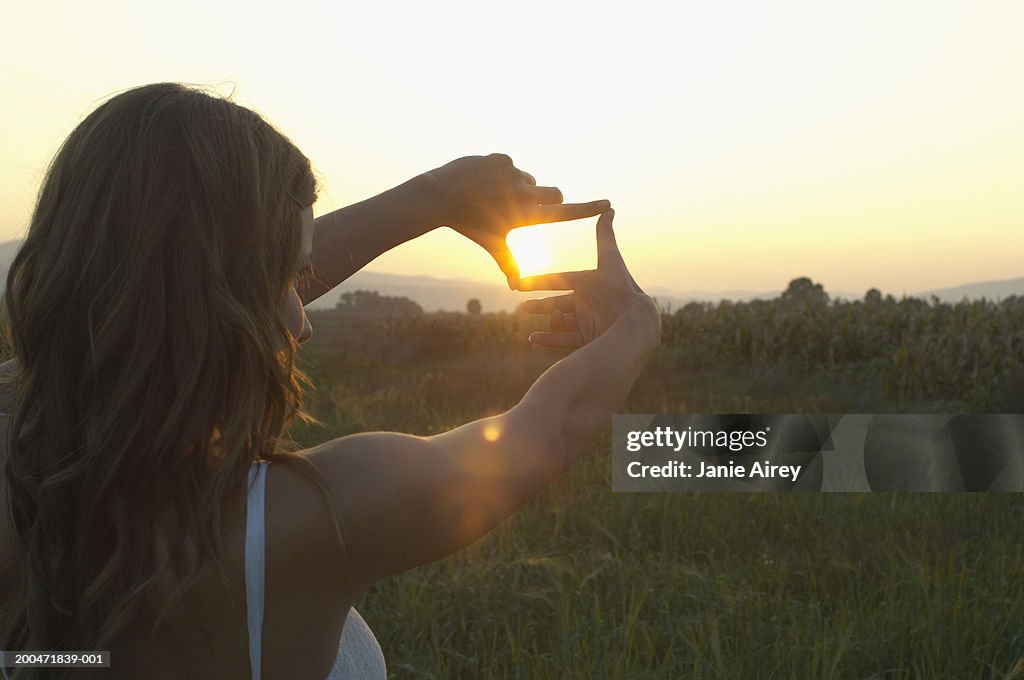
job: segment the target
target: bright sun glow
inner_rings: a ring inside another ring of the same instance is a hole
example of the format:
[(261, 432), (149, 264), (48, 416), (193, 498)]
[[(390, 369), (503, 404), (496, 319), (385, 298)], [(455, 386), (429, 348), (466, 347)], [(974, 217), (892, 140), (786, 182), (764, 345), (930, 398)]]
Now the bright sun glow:
[(550, 272), (552, 263), (551, 254), (547, 237), (541, 230), (534, 228), (523, 228), (512, 230), (507, 236), (506, 241), (520, 269), (520, 276), (530, 276)]
[(505, 240), (519, 265), (521, 277), (556, 272), (592, 270), (597, 267), (596, 248), (596, 216), (572, 221), (522, 227), (509, 232)]

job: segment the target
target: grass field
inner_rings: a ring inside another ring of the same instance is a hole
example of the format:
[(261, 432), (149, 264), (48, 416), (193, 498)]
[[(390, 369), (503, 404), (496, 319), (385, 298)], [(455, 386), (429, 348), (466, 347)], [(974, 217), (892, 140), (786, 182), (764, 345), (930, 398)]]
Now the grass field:
[[(566, 475), (491, 533), (457, 555), (379, 582), (356, 605), (379, 638), (393, 678), (1024, 678), (1024, 496), (1015, 494), (612, 494), (609, 437), (603, 437)], [(1005, 410), (1019, 394), (1006, 380), (1020, 364), (1019, 318), (947, 315), (953, 324), (991, 320), (999, 367), (987, 374), (971, 357), (977, 341), (938, 342), (934, 326), (918, 322), (918, 337), (896, 324), (871, 353), (843, 347), (832, 335), (820, 341), (802, 335), (773, 347), (741, 336), (742, 324), (711, 324), (721, 310), (708, 308), (688, 327), (683, 311), (666, 321), (667, 341), (639, 381), (625, 408), (634, 412), (852, 412)], [(325, 311), (311, 315), (315, 336), (299, 354), (318, 387), (308, 403), (324, 426), (297, 426), (291, 434), (305, 446), (355, 431), (386, 429), (427, 435), (509, 408), (560, 354), (527, 348), (525, 338), (533, 321), (512, 315), (432, 315), (406, 320), (355, 320)], [(951, 393), (946, 380), (906, 382), (904, 372), (927, 370), (915, 341), (950, 352), (948, 372), (961, 370), (974, 381)], [(1009, 341), (1007, 358), (997, 347)]]

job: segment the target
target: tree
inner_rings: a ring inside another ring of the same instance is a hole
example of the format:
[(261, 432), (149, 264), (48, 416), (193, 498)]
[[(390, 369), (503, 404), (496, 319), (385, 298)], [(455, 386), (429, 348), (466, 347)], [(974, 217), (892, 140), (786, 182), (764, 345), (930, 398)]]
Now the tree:
[(475, 298), (468, 300), (466, 307), (468, 314), (475, 316), (480, 315), (482, 310), (482, 306), (479, 300)]
[(782, 292), (782, 299), (788, 301), (801, 301), (813, 304), (823, 304), (828, 302), (828, 296), (821, 284), (816, 284), (810, 279), (806, 277), (801, 277), (791, 281), (786, 291)]
[(349, 313), (394, 316), (417, 316), (423, 313), (422, 307), (411, 299), (399, 296), (381, 296), (378, 291), (357, 290), (343, 293), (335, 308), (339, 311)]

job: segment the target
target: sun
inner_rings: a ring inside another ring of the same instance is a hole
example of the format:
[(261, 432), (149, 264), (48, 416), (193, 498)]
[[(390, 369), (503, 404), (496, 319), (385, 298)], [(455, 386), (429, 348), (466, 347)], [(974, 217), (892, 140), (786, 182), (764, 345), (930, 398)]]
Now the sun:
[(525, 277), (552, 273), (594, 270), (597, 266), (596, 231), (597, 216), (564, 222), (535, 225), (513, 229), (507, 234), (506, 242), (520, 269), (520, 276)]
[(506, 241), (518, 265), (522, 277), (530, 276), (550, 272), (552, 264), (551, 252), (547, 236), (540, 230), (533, 226), (511, 230), (506, 237)]

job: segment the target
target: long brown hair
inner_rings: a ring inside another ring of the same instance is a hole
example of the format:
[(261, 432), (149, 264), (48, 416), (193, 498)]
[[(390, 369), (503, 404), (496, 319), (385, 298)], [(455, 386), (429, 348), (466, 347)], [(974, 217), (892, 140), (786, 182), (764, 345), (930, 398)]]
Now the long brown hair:
[[(317, 186), (307, 157), (255, 112), (195, 88), (164, 82), (121, 92), (86, 117), (66, 140), (48, 168), (26, 238), (9, 271), (5, 295), (9, 340), (18, 364), (13, 383), (16, 405), (11, 421), (6, 469), (10, 513), (23, 553), (14, 563), (22, 586), (15, 599), (0, 606), (1, 649), (108, 650), (156, 579), (160, 566), (152, 555), (158, 516), (169, 519), (167, 545), (182, 546), (190, 537), (203, 557), (216, 559), (223, 579), (222, 499), (245, 478), (251, 462), (261, 458), (299, 464), (326, 493), (322, 477), (281, 438), (292, 419), (313, 420), (302, 406), (302, 384), (310, 383), (294, 363), (296, 345), (283, 314), (283, 301), (300, 261), (301, 205), (313, 204)], [(179, 596), (198, 572), (198, 564), (171, 554)]]

